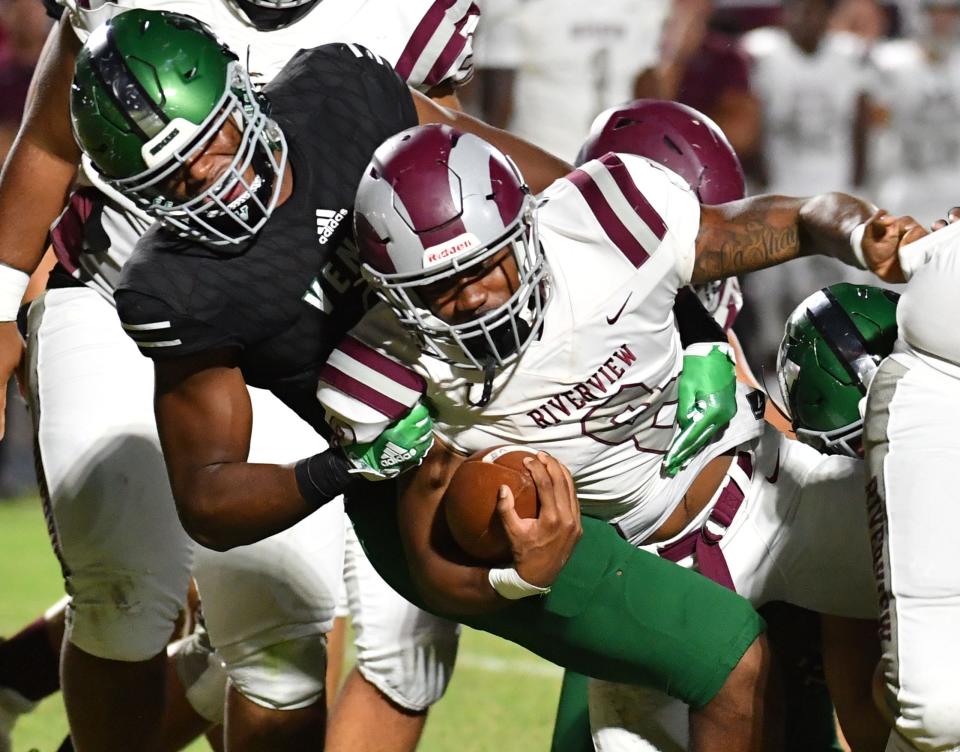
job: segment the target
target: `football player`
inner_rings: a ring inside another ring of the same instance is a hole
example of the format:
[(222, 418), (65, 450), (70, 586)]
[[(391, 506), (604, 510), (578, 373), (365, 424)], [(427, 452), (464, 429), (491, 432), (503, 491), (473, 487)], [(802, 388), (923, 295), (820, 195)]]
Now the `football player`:
[(871, 51), (871, 58), (881, 76), (882, 85), (876, 86), (872, 95), (882, 110), (884, 127), (878, 129), (876, 145), (878, 169), (872, 171), (880, 199), (892, 205), (902, 206), (926, 225), (955, 200), (954, 178), (960, 165), (960, 136), (954, 126), (960, 107), (960, 6), (955, 0), (926, 0), (917, 4), (913, 33), (907, 38), (882, 41)]
[[(745, 198), (745, 184), (739, 159), (720, 128), (701, 112), (677, 102), (654, 100), (638, 100), (609, 110), (598, 116), (577, 158), (578, 165), (611, 152), (636, 154), (668, 167), (686, 181), (702, 204), (715, 205)], [(812, 668), (821, 663), (818, 619), (815, 615), (787, 604), (765, 607), (762, 613), (768, 623), (768, 637), (776, 644), (784, 647), (776, 655), (783, 670), (789, 748), (807, 751), (831, 748), (835, 739), (833, 711), (826, 693), (822, 672)], [(726, 333), (731, 348), (736, 352), (737, 377), (749, 385), (758, 386), (743, 355), (733, 324), (744, 303), (738, 280), (731, 277), (692, 288)], [(683, 728), (683, 721), (674, 708), (663, 706), (657, 711), (663, 725)], [(772, 402), (768, 400), (765, 419), (783, 431), (790, 428)], [(601, 709), (598, 697), (596, 717), (605, 712), (611, 724), (615, 720), (608, 709)], [(810, 680), (812, 672), (818, 675), (819, 682)], [(664, 704), (649, 700), (648, 707)], [(839, 627), (848, 626), (851, 620), (843, 620)], [(841, 621), (833, 617), (831, 629)], [(566, 687), (561, 697), (571, 696)]]
[(556, 154), (572, 159), (598, 112), (633, 97), (635, 79), (644, 71), (657, 69), (661, 62), (660, 35), (674, 5), (678, 9), (690, 6), (689, 2), (665, 0), (616, 0), (599, 4), (587, 4), (574, 0), (532, 0), (528, 2), (512, 2), (499, 13), (499, 23), (481, 30), (481, 77), (488, 100), (485, 111), (497, 118), (490, 121), (502, 126)]
[[(731, 424), (674, 478), (661, 471), (661, 460), (673, 440), (681, 354), (670, 308), (679, 288), (819, 250), (857, 264), (857, 252), (891, 264), (900, 237), (915, 224), (910, 218), (892, 219), (850, 195), (830, 194), (808, 199), (762, 196), (716, 207), (702, 207), (687, 185), (673, 173), (638, 157), (613, 154), (588, 162), (533, 200), (518, 175), (492, 168), (504, 157), (483, 140), (439, 126), (400, 133), (379, 148), (362, 181), (356, 199), (357, 238), (364, 272), (386, 304), (370, 312), (322, 368), (319, 396), (345, 440), (366, 441), (422, 394), (433, 408), (438, 443), (401, 498), (400, 512), (412, 520), (405, 539), (416, 575), (441, 598), (453, 577), (435, 521), (445, 482), (464, 455), (505, 442), (547, 447), (571, 470), (584, 513), (610, 521), (629, 541), (698, 570), (759, 604), (780, 599), (823, 613), (871, 619), (876, 611), (864, 507), (846, 502), (862, 488), (862, 465), (848, 458), (826, 456), (787, 438), (762, 422), (762, 407), (744, 402)], [(367, 374), (380, 357), (387, 380), (374, 383)], [(869, 671), (858, 686), (868, 695)]]
[[(152, 220), (84, 170), (80, 186), (51, 234), (60, 262), (48, 293), (33, 308), (29, 317), (31, 377), (28, 390), (49, 499), (49, 518), (73, 598), (63, 665), (66, 706), (79, 748), (147, 749), (160, 737), (164, 651), (192, 569), (200, 582), (210, 633), (231, 669), (229, 736), (247, 748), (281, 749), (294, 736), (311, 748), (323, 726), (324, 637), (340, 570), (340, 534), (330, 520), (341, 516), (333, 505), (315, 520), (274, 540), (222, 556), (194, 546), (176, 518), (152, 411), (152, 373), (119, 326), (112, 305), (112, 289), (136, 238)], [(418, 0), (401, 4), (376, 0), (180, 1), (175, 5), (214, 24), (237, 47), (261, 84), (270, 79), (298, 48), (341, 38), (360, 39), (388, 58), (410, 84), (443, 99), (470, 73), (470, 39), (478, 14), (470, 1)], [(453, 625), (415, 613), (382, 582), (355, 599), (361, 676), (354, 674), (345, 687), (355, 702), (341, 704), (331, 726), (331, 744), (362, 750), (358, 734), (381, 736), (397, 749), (411, 748), (420, 732), (425, 708), (444, 692), (457, 640)], [(69, 127), (68, 94), (78, 42), (102, 21), (138, 2), (104, 3), (73, 3), (50, 39), (37, 75), (36, 94), (0, 185), (0, 261), (29, 273), (38, 260), (51, 224), (63, 208), (79, 158)], [(287, 461), (322, 447), (315, 434), (277, 400), (262, 390), (251, 392), (259, 410), (251, 448), (253, 459)], [(10, 308), (0, 325), (4, 383), (22, 349)], [(335, 210), (314, 219), (316, 243), (343, 220)], [(12, 305), (20, 283), (6, 299)]]
[(954, 327), (960, 313), (956, 291), (960, 275), (960, 211), (952, 209), (949, 225), (927, 235), (919, 227), (899, 254), (901, 266), (908, 281), (897, 308), (898, 337), (892, 354), (881, 363), (867, 393), (863, 440), (868, 470), (867, 498), (876, 577), (881, 607), (880, 633), (883, 650), (883, 700), (896, 722), (886, 752), (902, 752), (955, 749), (960, 745), (960, 710), (957, 677), (960, 654), (955, 638), (960, 622), (960, 579), (957, 575), (955, 533), (958, 514), (953, 471), (960, 459), (960, 442), (955, 431), (956, 398), (960, 384), (960, 340)]
[[(124, 328), (155, 362), (157, 418), (175, 498), (187, 530), (204, 544), (223, 549), (252, 542), (310, 515), (350, 485), (357, 472), (384, 477), (417, 462), (433, 438), (425, 408), (404, 415), (373, 442), (326, 450), (290, 466), (246, 462), (251, 413), (244, 381), (267, 386), (320, 432), (329, 432), (317, 393), (317, 371), (343, 333), (359, 318), (365, 294), (348, 237), (355, 188), (378, 141), (420, 121), (458, 122), (501, 143), (518, 160), (546, 175), (566, 168), (528, 145), (463, 116), (455, 117), (409, 91), (377, 55), (353, 44), (329, 45), (299, 52), (262, 94), (272, 116), (268, 119), (259, 99), (243, 95), (247, 79), (235, 57), (196, 27), (162, 14), (135, 11), (115, 18), (88, 42), (79, 59), (72, 100), (74, 129), (92, 164), (110, 181), (161, 219), (140, 241), (115, 294)], [(544, 455), (533, 470), (544, 511), (537, 520), (510, 526), (517, 568), (528, 580), (556, 586), (551, 597), (508, 603), (525, 589), (490, 586), (487, 568), (466, 567), (455, 599), (437, 603), (441, 612), (526, 645), (551, 660), (607, 677), (665, 687), (694, 707), (694, 749), (756, 749), (761, 742), (757, 729), (766, 660), (758, 616), (737, 596), (630, 546), (605, 524), (586, 520), (582, 540), (575, 496), (560, 464)], [(352, 488), (349, 502), (354, 524), (379, 572), (404, 596), (423, 601), (407, 570), (399, 535), (394, 483)], [(198, 124), (175, 116), (184, 101), (198, 103), (182, 86), (151, 96), (132, 83), (145, 73), (135, 61), (152, 49), (162, 78), (180, 76), (177, 49), (198, 49), (219, 66), (222, 97), (200, 100)], [(117, 127), (107, 109), (127, 119), (148, 111), (158, 116), (143, 133)], [(343, 213), (343, 220), (319, 243), (315, 223), (316, 211)], [(712, 627), (679, 641), (662, 637), (704, 619)], [(613, 640), (627, 622), (631, 634), (647, 633), (651, 639)], [(500, 160), (498, 177), (510, 181), (513, 169)], [(132, 99), (114, 93), (142, 93)]]
[[(791, 195), (809, 195), (826, 186), (838, 191), (862, 184), (866, 169), (866, 147), (869, 106), (868, 95), (872, 82), (864, 45), (856, 36), (828, 31), (828, 21), (836, 0), (786, 0), (783, 5), (782, 28), (759, 28), (743, 36), (743, 46), (752, 61), (750, 85), (760, 102), (762, 113), (761, 153), (755, 177), (764, 190)], [(782, 334), (781, 324), (810, 291), (840, 280), (866, 282), (870, 279), (832, 261), (818, 258), (805, 260), (788, 269), (767, 270), (743, 280), (756, 328), (750, 344), (754, 361), (772, 363)]]

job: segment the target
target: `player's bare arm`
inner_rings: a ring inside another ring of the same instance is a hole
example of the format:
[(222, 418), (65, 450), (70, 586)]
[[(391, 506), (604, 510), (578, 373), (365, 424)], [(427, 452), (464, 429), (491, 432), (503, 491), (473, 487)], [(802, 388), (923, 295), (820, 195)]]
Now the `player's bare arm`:
[[(76, 172), (79, 152), (70, 131), (68, 99), (75, 55), (80, 45), (68, 23), (64, 21), (51, 30), (34, 74), (25, 112), (17, 138), (10, 151), (0, 178), (0, 264), (31, 274), (44, 254), (48, 229), (61, 210)], [(14, 321), (2, 321), (0, 325), (0, 439), (3, 434), (6, 384), (21, 358), (22, 343)], [(44, 175), (44, 180), (37, 182), (37, 175)]]
[[(420, 468), (404, 477), (398, 508), (403, 543), (414, 579), (426, 602), (434, 608), (448, 615), (466, 615), (488, 612), (504, 606), (508, 602), (494, 591), (488, 580), (489, 569), (470, 563), (454, 542), (444, 519), (441, 503), (448, 484), (464, 458), (438, 441)], [(511, 544), (515, 569), (524, 580), (539, 587), (548, 587), (563, 567), (582, 531), (576, 494), (568, 471), (554, 459), (542, 454), (527, 464), (539, 494), (541, 509), (539, 518), (522, 520), (517, 516), (509, 489), (498, 498), (498, 510)]]
[(187, 532), (202, 545), (219, 551), (251, 543), (288, 528), (316, 510), (300, 493), (293, 466), (247, 463), (252, 423), (251, 405), (243, 377), (236, 365), (235, 351), (222, 349), (187, 357), (155, 362), (155, 408), (159, 433), (178, 513)]
[(858, 198), (840, 193), (828, 193), (809, 198), (795, 198), (767, 195), (702, 209), (700, 229), (696, 241), (693, 283), (699, 283), (769, 267), (802, 256), (818, 254), (835, 257), (851, 265), (858, 265), (851, 243), (851, 234), (858, 225), (865, 224), (861, 245), (866, 263), (882, 279), (892, 282), (903, 281), (897, 254), (900, 240), (918, 224), (911, 217), (895, 217)]
[(526, 141), (507, 132), (494, 127), (463, 112), (443, 106), (416, 91), (411, 90), (420, 124), (439, 123), (450, 125), (458, 130), (479, 136), (494, 145), (508, 155), (516, 162), (534, 194), (543, 190), (555, 180), (567, 174), (573, 169), (571, 165)]

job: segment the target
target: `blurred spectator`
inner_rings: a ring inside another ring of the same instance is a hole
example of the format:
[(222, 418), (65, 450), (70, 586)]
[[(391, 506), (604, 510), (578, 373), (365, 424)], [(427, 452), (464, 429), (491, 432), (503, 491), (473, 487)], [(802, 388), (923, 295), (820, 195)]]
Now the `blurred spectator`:
[(891, 18), (887, 8), (882, 6), (875, 0), (840, 0), (830, 22), (830, 30), (834, 32), (845, 32), (853, 34), (861, 38), (869, 47), (888, 34), (891, 28)]
[(51, 24), (43, 5), (39, 0), (0, 0), (0, 27), (3, 31), (0, 47), (0, 161), (5, 157), (19, 126), (33, 70), (42, 48)]
[[(568, 160), (573, 160), (595, 116), (605, 108), (632, 99), (634, 80), (641, 73), (658, 65), (660, 33), (670, 9), (670, 0), (602, 0), (596, 3), (579, 0), (515, 0), (508, 6), (496, 1), (488, 14), (489, 2), (480, 5), (485, 15), (478, 30), (478, 83), (483, 114), (495, 124), (508, 127), (515, 133)], [(485, 86), (484, 78), (498, 81), (495, 86)], [(674, 0), (680, 5), (704, 0)]]
[(715, 27), (715, 14), (708, 24), (708, 14), (700, 14), (697, 18), (698, 43), (683, 62), (677, 81), (676, 91), (664, 91), (662, 97), (675, 99), (700, 111), (712, 118), (723, 130), (742, 162), (752, 158), (758, 146), (760, 130), (760, 105), (750, 88), (749, 59), (735, 37)]
[(927, 0), (911, 39), (889, 41), (878, 45), (873, 54), (882, 84), (876, 87), (875, 98), (884, 115), (885, 128), (877, 135), (873, 175), (878, 203), (892, 211), (910, 214), (926, 225), (945, 214), (950, 207), (958, 204), (957, 176), (960, 169), (960, 75), (960, 3), (956, 0)]
[[(833, 0), (784, 0), (781, 28), (761, 28), (744, 35), (743, 44), (752, 59), (751, 86), (761, 104), (762, 116), (761, 152), (750, 173), (757, 186), (773, 193), (799, 196), (832, 190), (848, 191), (862, 182), (865, 166), (866, 140), (870, 108), (867, 94), (871, 85), (870, 67), (865, 62), (866, 48), (862, 41), (853, 35), (828, 32)], [(740, 326), (754, 325), (743, 333), (743, 345), (758, 373), (771, 365), (788, 313), (814, 290), (842, 279), (866, 279), (865, 275), (831, 260), (819, 257), (796, 261), (785, 267), (765, 270), (743, 278), (747, 314)]]

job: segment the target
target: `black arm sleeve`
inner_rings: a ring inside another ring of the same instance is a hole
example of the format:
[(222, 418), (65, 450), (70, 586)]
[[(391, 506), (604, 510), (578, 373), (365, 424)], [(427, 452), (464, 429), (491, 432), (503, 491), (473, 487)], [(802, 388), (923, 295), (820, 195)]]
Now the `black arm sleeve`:
[(692, 344), (703, 342), (726, 342), (726, 337), (722, 328), (706, 310), (697, 296), (693, 291), (685, 287), (678, 291), (673, 308), (682, 344), (685, 348)]

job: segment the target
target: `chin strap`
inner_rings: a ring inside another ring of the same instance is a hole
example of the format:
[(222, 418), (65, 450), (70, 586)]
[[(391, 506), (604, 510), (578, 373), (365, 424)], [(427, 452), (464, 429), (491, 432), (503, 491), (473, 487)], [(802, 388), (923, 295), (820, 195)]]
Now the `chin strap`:
[(496, 367), (495, 361), (493, 357), (486, 357), (483, 362), (483, 368), (484, 380), (482, 393), (479, 401), (475, 402), (468, 397), (468, 403), (474, 407), (483, 407), (489, 403), (492, 395), (492, 390)]

